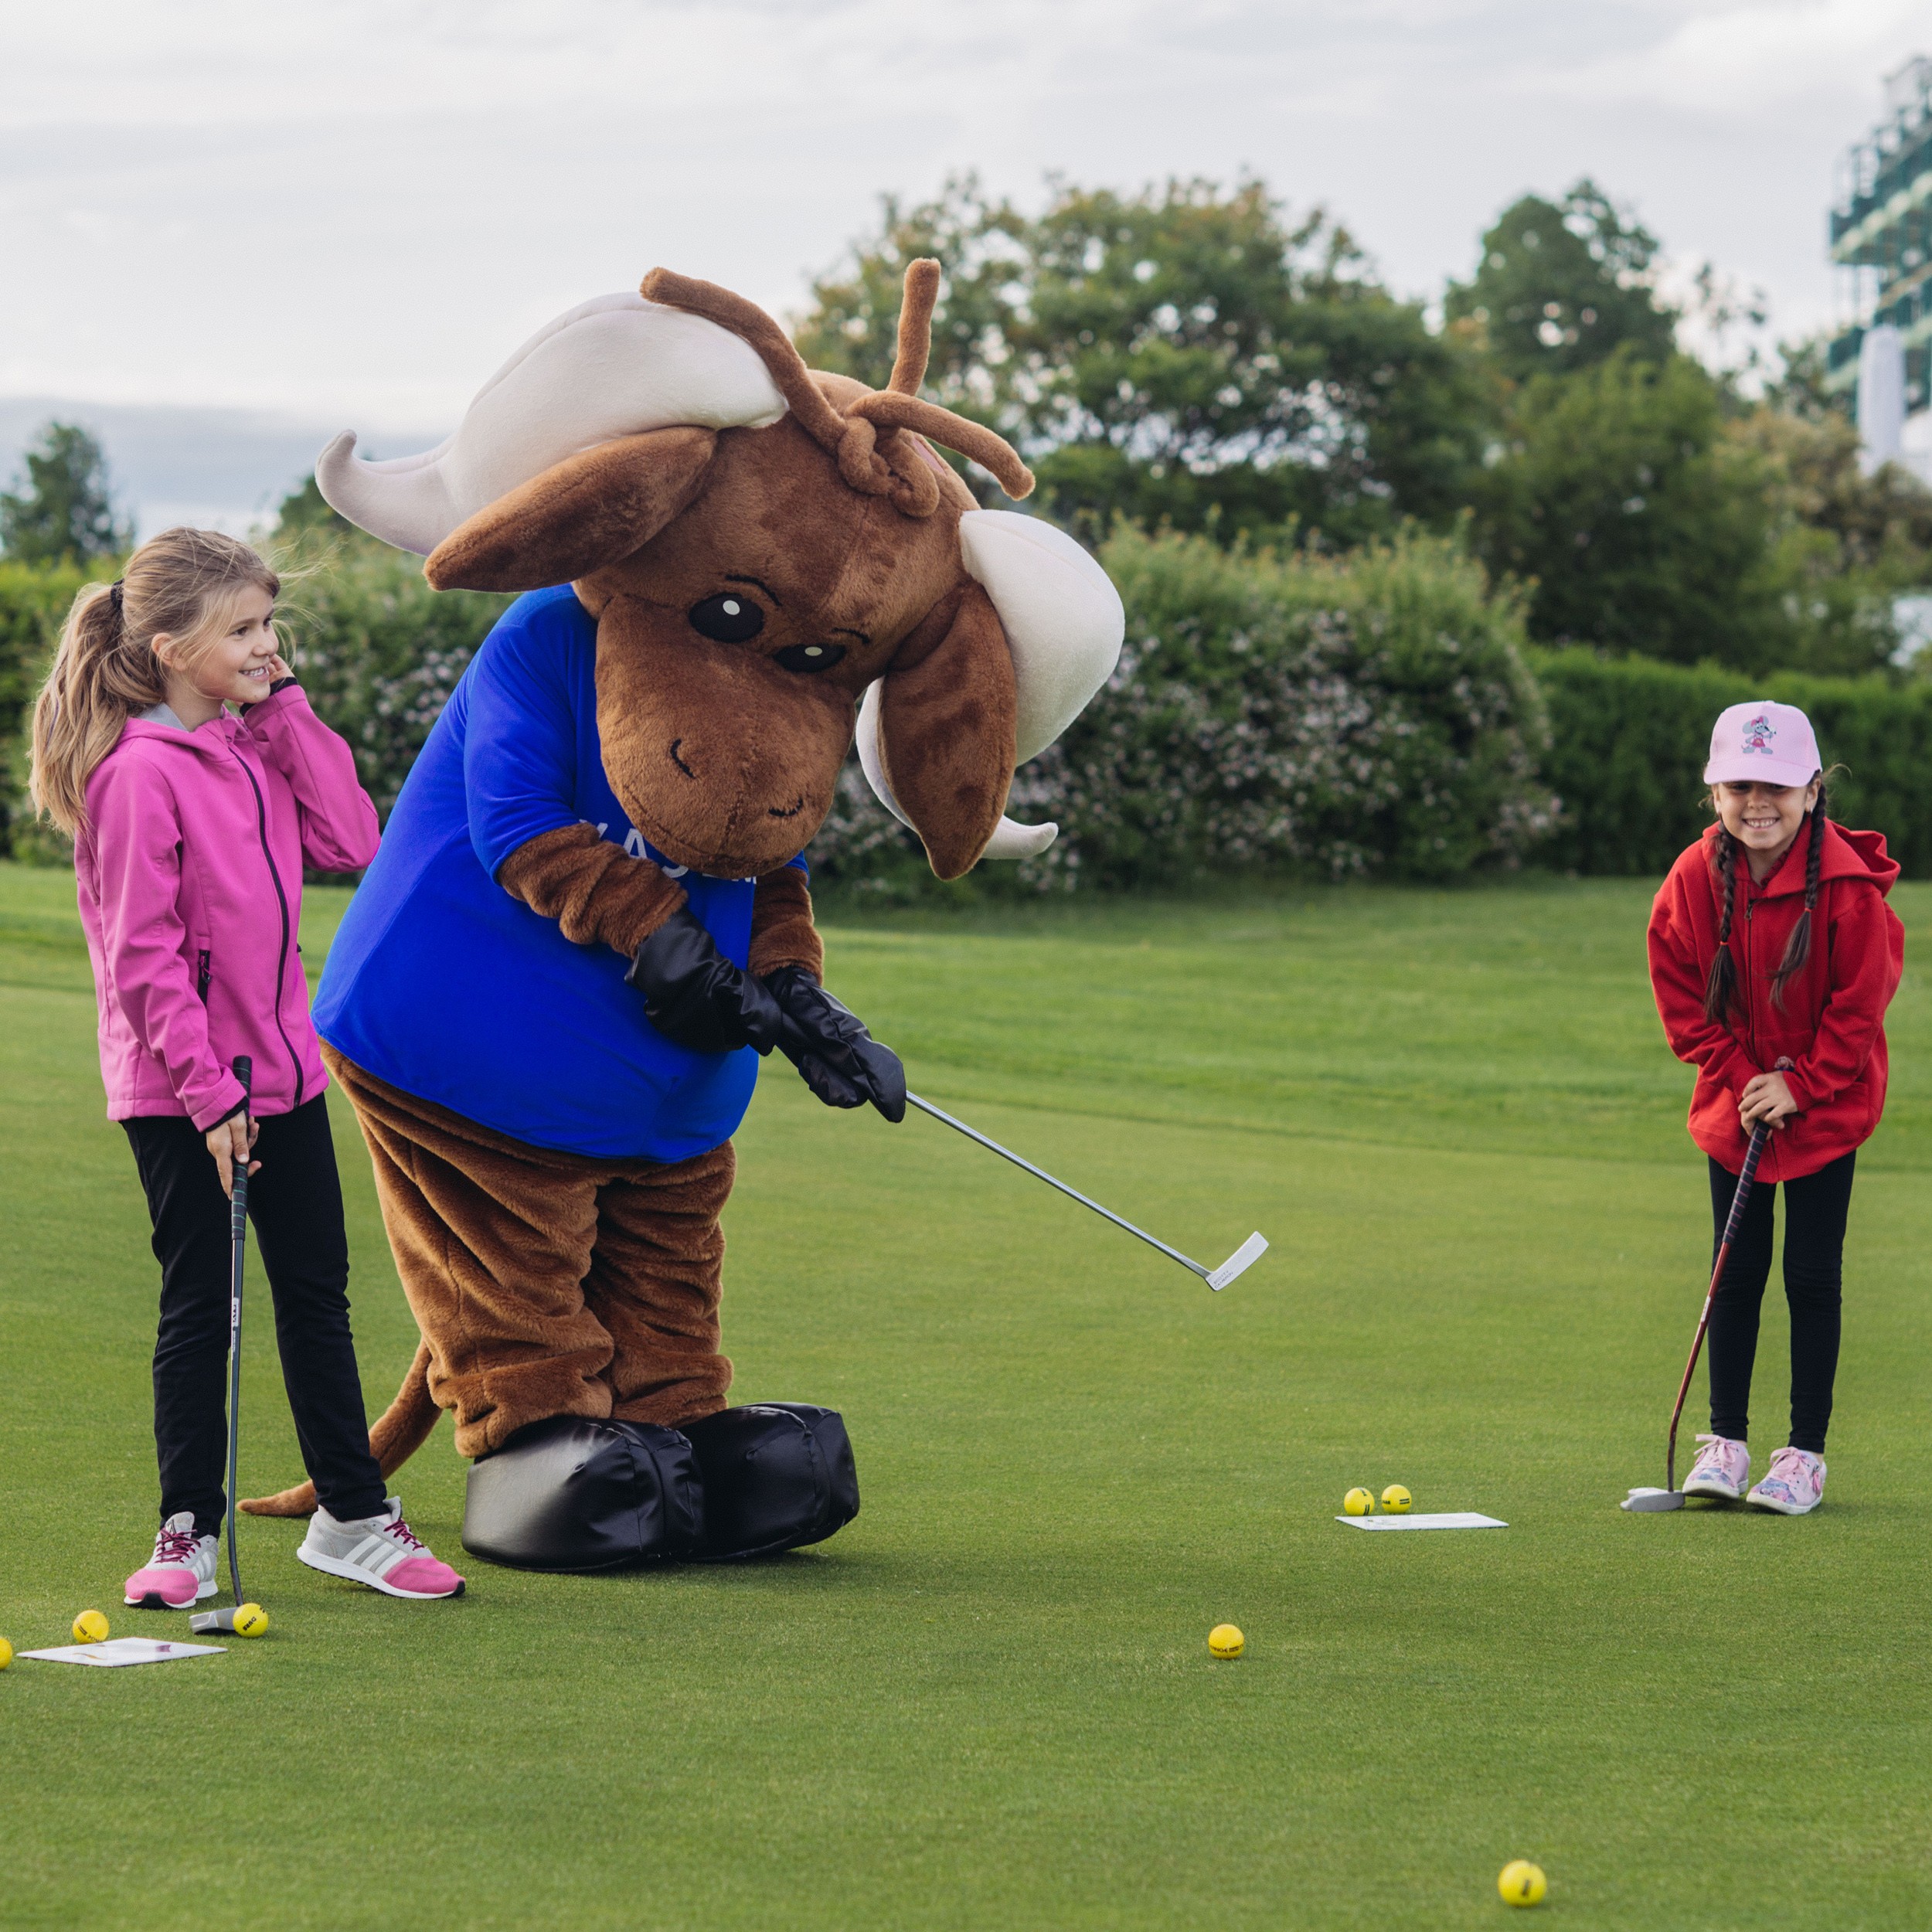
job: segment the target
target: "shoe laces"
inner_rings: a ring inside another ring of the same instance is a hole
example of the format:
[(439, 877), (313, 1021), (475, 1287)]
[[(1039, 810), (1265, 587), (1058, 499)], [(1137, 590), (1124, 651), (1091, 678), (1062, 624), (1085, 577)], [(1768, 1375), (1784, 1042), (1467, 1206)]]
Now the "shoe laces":
[(413, 1532), (406, 1520), (399, 1515), (387, 1528), (384, 1533), (408, 1550), (427, 1553), (426, 1546)]
[(1811, 1468), (1806, 1453), (1794, 1446), (1787, 1446), (1775, 1452), (1765, 1481), (1777, 1479), (1791, 1484), (1809, 1483), (1812, 1478)]
[(196, 1553), (198, 1539), (192, 1532), (163, 1529), (157, 1536), (152, 1561), (155, 1564), (191, 1564)]
[(1714, 1434), (1699, 1434), (1695, 1439), (1699, 1444), (1709, 1446), (1699, 1454), (1698, 1461), (1702, 1462), (1707, 1460), (1720, 1463), (1724, 1461), (1728, 1440)]

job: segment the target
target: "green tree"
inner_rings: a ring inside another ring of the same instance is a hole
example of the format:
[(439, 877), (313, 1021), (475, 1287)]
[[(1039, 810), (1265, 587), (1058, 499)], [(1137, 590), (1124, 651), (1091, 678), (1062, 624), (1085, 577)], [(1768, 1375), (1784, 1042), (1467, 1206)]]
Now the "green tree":
[(1814, 421), (1832, 417), (1849, 423), (1849, 396), (1832, 394), (1826, 387), (1829, 333), (1822, 332), (1779, 345), (1777, 374), (1764, 385), (1763, 403), (1783, 414)]
[(1774, 470), (1763, 451), (1726, 433), (1726, 396), (1719, 383), (1688, 356), (1649, 360), (1636, 344), (1625, 344), (1604, 362), (1573, 375), (1532, 376), (1516, 396), (1510, 438), (1480, 492), (1478, 547), (1491, 568), (1529, 583), (1531, 634), (1689, 663), (1706, 659), (1753, 668), (1784, 660), (1794, 634), (1773, 556), (1781, 526)]
[(29, 563), (80, 564), (127, 550), (133, 543), (131, 528), (115, 514), (104, 453), (94, 436), (77, 426), (50, 420), (24, 456), (26, 473), (13, 492), (0, 492), (0, 550), (14, 561)]
[(1594, 183), (1584, 178), (1558, 202), (1526, 195), (1507, 209), (1483, 237), (1478, 270), (1468, 284), (1451, 284), (1444, 303), (1448, 318), (1477, 326), (1498, 369), (1514, 380), (1581, 370), (1602, 362), (1621, 347), (1655, 362), (1672, 354), (1677, 312), (1658, 301), (1654, 284), (1658, 240), (1640, 225), (1627, 219)]
[(889, 371), (900, 276), (913, 255), (932, 253), (947, 269), (926, 393), (1009, 435), (1036, 469), (1047, 513), (1096, 532), (1118, 517), (1233, 535), (1296, 525), (1346, 544), (1391, 529), (1406, 516), (1446, 525), (1464, 498), (1495, 423), (1495, 390), (1474, 356), (1458, 342), (1429, 330), (1419, 305), (1397, 301), (1377, 284), (1349, 235), (1318, 211), (1291, 223), (1260, 182), (1175, 182), (1131, 196), (1060, 185), (1036, 218), (987, 200), (970, 177), (952, 182), (937, 201), (909, 209), (889, 201), (878, 233), (859, 244), (846, 270), (819, 283), (796, 334), (808, 361), (879, 384)]
[(1858, 431), (1842, 413), (1827, 405), (1808, 412), (1765, 403), (1725, 426), (1725, 437), (1759, 461), (1777, 529), (1770, 564), (1791, 631), (1782, 662), (1825, 675), (1856, 675), (1888, 668), (1900, 642), (1894, 600), (1932, 582), (1932, 491), (1900, 466), (1888, 464), (1869, 477), (1860, 469)]
[(279, 544), (293, 544), (302, 539), (318, 536), (343, 540), (359, 536), (360, 533), (325, 501), (312, 471), (297, 488), (284, 495), (278, 507), (274, 539)]

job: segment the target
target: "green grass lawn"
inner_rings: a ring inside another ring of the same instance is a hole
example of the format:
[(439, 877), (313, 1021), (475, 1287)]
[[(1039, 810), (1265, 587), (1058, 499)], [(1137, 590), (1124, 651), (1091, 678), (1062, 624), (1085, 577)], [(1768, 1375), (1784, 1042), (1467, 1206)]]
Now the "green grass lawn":
[[(1661, 1481), (1663, 1425), (1702, 1292), (1709, 1226), (1702, 1163), (1681, 1129), (1690, 1078), (1663, 1047), (1643, 973), (1644, 886), (1536, 882), (1475, 892), (1343, 891), (1240, 901), (828, 920), (832, 983), (905, 1056), (916, 1087), (1210, 1263), (1258, 1226), (1274, 1250), (1223, 1296), (932, 1122), (828, 1114), (781, 1066), (768, 1070), (740, 1139), (725, 1312), (739, 1395), (837, 1404), (857, 1445), (864, 1512), (821, 1549), (747, 1569), (553, 1579), (468, 1564), (470, 1594), (447, 1606), (381, 1600), (297, 1565), (298, 1524), (243, 1521), (245, 1573), (275, 1625), (219, 1659), (106, 1674), (26, 1662), (0, 1677), (5, 1927), (770, 1928), (1461, 1927), (1496, 1921), (1495, 1872), (1516, 1855), (1547, 1868), (1549, 1923), (1592, 1928), (1901, 1927), (1932, 1923), (1932, 1687), (1923, 1480), (1930, 1435), (1926, 1188), (1932, 1164), (1932, 1004), (1915, 969), (1893, 1010), (1891, 1114), (1860, 1163), (1828, 1504), (1815, 1518), (1617, 1511), (1630, 1484)], [(148, 1366), (157, 1281), (125, 1141), (101, 1116), (88, 975), (65, 877), (0, 867), (0, 1295), (9, 1374), (0, 1411), (0, 1631), (19, 1648), (58, 1642), (80, 1607), (105, 1607), (119, 1634), (179, 1624), (117, 1604), (154, 1522)], [(372, 1408), (386, 1401), (413, 1347), (352, 1119), (341, 1107), (359, 1338)], [(258, 1270), (246, 1358), (244, 1493), (298, 1475)], [(1396, 1481), (1426, 1509), (1482, 1508), (1512, 1527), (1468, 1535), (1369, 1536), (1334, 1522), (1344, 1489)], [(457, 1560), (464, 1472), (445, 1426), (398, 1479), (413, 1521)], [(1755, 1447), (1783, 1442), (1785, 1323), (1776, 1291), (1766, 1304)], [(1223, 1618), (1245, 1628), (1248, 1655), (1217, 1664), (1204, 1639)], [(313, 893), (306, 937), (318, 963), (340, 896)], [(1932, 915), (1932, 886), (1896, 896), (1914, 934)]]

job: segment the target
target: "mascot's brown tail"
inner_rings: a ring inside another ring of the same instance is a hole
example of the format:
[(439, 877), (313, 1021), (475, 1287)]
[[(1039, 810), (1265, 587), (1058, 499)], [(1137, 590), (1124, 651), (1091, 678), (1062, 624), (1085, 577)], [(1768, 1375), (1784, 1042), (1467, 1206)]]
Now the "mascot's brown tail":
[[(369, 1431), (369, 1445), (385, 1479), (400, 1468), (429, 1437), (440, 1413), (429, 1394), (427, 1377), (430, 1352), (426, 1342), (420, 1345), (394, 1400)], [(318, 1498), (312, 1482), (306, 1482), (268, 1497), (242, 1500), (241, 1511), (259, 1516), (305, 1517), (316, 1510)]]

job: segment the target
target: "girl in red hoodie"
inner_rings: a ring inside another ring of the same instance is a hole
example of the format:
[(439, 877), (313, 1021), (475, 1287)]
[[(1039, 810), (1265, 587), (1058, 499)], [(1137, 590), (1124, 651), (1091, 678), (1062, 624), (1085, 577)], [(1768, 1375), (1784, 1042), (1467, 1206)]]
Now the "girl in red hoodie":
[[(1846, 831), (1825, 817), (1823, 770), (1811, 723), (1797, 707), (1761, 702), (1731, 706), (1716, 721), (1705, 776), (1717, 822), (1679, 858), (1656, 897), (1648, 932), (1653, 992), (1673, 1051), (1699, 1069), (1688, 1124), (1708, 1157), (1715, 1227), (1721, 1237), (1751, 1131), (1761, 1121), (1773, 1128), (1709, 1324), (1711, 1428), (1685, 1485), (1686, 1493), (1746, 1502), (1782, 1514), (1808, 1514), (1822, 1499), (1825, 1448), (1839, 1344), (1842, 1248), (1857, 1150), (1883, 1114), (1888, 1065), (1883, 1018), (1903, 972), (1903, 928), (1884, 900), (1899, 872), (1878, 832)], [(1791, 1321), (1791, 1435), (1755, 1488), (1750, 1488), (1747, 1410), (1762, 1298), (1770, 1267), (1775, 1183), (1785, 1198), (1784, 1283)]]
[[(187, 1608), (216, 1592), (216, 1534), (223, 1517), (224, 1383), (230, 1301), (230, 1191), (234, 1162), (248, 1162), (248, 1204), (274, 1298), (278, 1345), (301, 1451), (321, 1500), (298, 1555), (306, 1564), (396, 1597), (449, 1597), (464, 1581), (413, 1536), (369, 1451), (349, 1320), (342, 1206), (298, 938), (303, 868), (359, 869), (375, 855), (377, 822), (345, 743), (317, 719), (281, 657), (273, 616), (279, 579), (249, 546), (215, 532), (178, 528), (140, 546), (114, 585), (90, 585), (77, 596), (33, 719), (34, 801), (75, 838), (78, 896), (96, 983), (107, 1113), (124, 1127), (148, 1202), (162, 1284), (153, 1379), (162, 1523), (150, 1559), (127, 1580), (125, 1601), (149, 1608)], [(233, 1070), (243, 1053), (253, 1062), (253, 1101)]]

